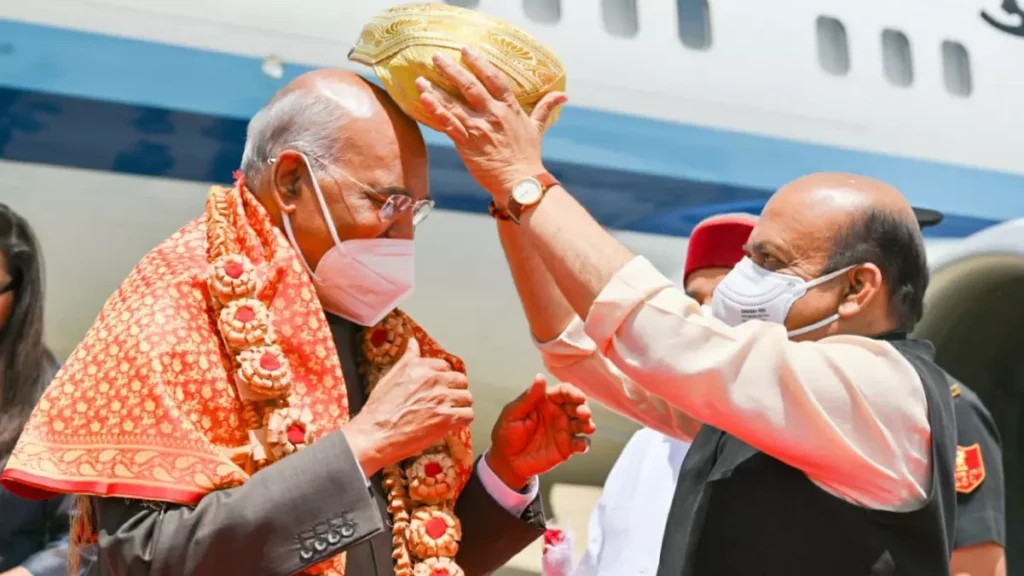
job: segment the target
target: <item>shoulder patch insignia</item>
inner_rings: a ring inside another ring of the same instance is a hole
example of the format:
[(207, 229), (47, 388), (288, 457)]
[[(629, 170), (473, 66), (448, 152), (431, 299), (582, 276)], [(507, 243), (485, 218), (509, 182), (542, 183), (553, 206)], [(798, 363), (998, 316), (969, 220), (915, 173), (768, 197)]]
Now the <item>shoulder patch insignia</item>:
[(955, 469), (955, 484), (957, 493), (968, 494), (976, 490), (984, 481), (986, 474), (980, 444), (976, 443), (969, 446), (957, 446), (957, 451)]
[(958, 397), (961, 393), (961, 388), (959, 384), (955, 383), (950, 386), (951, 396), (954, 398)]

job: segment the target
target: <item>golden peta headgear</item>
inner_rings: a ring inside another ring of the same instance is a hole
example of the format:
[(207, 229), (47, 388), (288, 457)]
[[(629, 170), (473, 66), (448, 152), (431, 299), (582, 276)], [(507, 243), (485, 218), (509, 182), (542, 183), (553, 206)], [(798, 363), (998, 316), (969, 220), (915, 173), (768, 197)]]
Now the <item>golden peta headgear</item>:
[[(562, 64), (549, 48), (523, 31), (505, 22), (479, 12), (451, 5), (422, 3), (394, 7), (373, 18), (363, 29), (349, 56), (350, 60), (371, 66), (386, 90), (407, 115), (434, 129), (419, 103), (419, 92), (414, 81), (421, 76), (450, 94), (456, 95), (457, 91), (435, 70), (432, 59), (435, 53), (441, 52), (454, 61), (461, 63), (461, 49), (467, 45), (476, 48), (510, 79), (518, 101), (528, 113), (547, 93), (566, 90), (566, 75)], [(548, 127), (555, 122), (560, 112), (556, 109), (548, 119)]]

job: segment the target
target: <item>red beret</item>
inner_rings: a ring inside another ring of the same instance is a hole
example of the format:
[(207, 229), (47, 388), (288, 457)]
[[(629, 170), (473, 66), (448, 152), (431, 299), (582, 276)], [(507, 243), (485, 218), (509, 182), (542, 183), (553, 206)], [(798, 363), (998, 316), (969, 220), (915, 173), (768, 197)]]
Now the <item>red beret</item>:
[(710, 267), (732, 267), (744, 257), (743, 247), (747, 240), (757, 221), (757, 217), (747, 214), (727, 214), (712, 217), (704, 220), (695, 227), (690, 235), (684, 269), (683, 284), (693, 271)]

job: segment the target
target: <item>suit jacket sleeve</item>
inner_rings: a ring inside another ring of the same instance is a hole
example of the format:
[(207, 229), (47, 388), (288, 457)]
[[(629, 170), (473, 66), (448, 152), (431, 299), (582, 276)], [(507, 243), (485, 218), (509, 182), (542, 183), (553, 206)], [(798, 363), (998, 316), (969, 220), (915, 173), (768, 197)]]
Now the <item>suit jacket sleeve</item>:
[(217, 491), (205, 496), (195, 508), (110, 498), (94, 499), (95, 520), (99, 536), (98, 573), (126, 575), (179, 576), (219, 576), (225, 574), (245, 574), (249, 576), (288, 576), (361, 543), (384, 529), (380, 513), (368, 490), (362, 472), (341, 432), (336, 432), (254, 475), (248, 482), (237, 488)]
[(546, 526), (544, 509), (539, 495), (518, 518), (513, 516), (489, 495), (475, 472), (458, 500), (455, 511), (461, 522), (463, 537), (456, 560), (468, 576), (485, 576), (491, 574), (544, 533)]

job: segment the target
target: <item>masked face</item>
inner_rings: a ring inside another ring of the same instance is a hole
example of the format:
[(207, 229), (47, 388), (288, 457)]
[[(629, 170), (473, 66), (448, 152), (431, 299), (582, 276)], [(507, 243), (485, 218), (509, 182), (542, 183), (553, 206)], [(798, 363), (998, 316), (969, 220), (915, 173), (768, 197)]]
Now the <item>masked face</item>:
[[(748, 258), (743, 258), (715, 289), (712, 301), (712, 311), (715, 317), (730, 325), (738, 325), (748, 320), (758, 320), (785, 325), (791, 307), (810, 290), (839, 277), (854, 266), (844, 268), (811, 280), (805, 280), (797, 276), (770, 271), (759, 266)], [(812, 324), (787, 331), (790, 337), (803, 335), (833, 323), (840, 318), (838, 311)]]
[[(414, 290), (414, 252), (412, 239), (383, 237), (342, 241), (339, 237), (326, 202), (308, 159), (303, 155), (303, 160), (311, 176), (312, 185), (323, 217), (334, 244), (318, 262), (315, 270), (310, 270), (308, 263), (302, 260), (311, 276), (323, 308), (327, 311), (362, 326), (372, 326), (379, 322)], [(283, 213), (282, 217), (285, 233), (301, 258), (302, 253), (296, 240), (288, 213)]]

